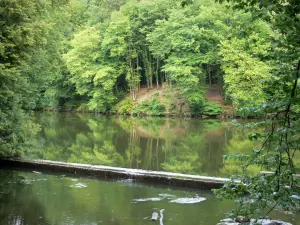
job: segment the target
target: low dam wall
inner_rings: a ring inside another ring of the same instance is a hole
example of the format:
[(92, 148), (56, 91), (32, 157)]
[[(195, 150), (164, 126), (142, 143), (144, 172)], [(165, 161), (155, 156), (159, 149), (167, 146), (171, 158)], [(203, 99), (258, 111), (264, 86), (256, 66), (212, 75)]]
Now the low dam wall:
[(35, 171), (40, 172), (55, 172), (72, 174), (85, 175), (89, 175), (97, 178), (118, 179), (133, 179), (134, 181), (151, 183), (156, 184), (162, 184), (179, 187), (187, 187), (203, 189), (207, 189), (220, 188), (227, 179), (223, 178), (194, 175), (183, 174), (177, 173), (158, 171), (151, 171), (139, 169), (135, 169), (125, 168), (106, 166), (85, 164), (75, 163), (70, 163), (53, 161), (45, 160), (25, 159), (21, 159), (12, 159), (0, 160), (0, 169), (19, 169)]

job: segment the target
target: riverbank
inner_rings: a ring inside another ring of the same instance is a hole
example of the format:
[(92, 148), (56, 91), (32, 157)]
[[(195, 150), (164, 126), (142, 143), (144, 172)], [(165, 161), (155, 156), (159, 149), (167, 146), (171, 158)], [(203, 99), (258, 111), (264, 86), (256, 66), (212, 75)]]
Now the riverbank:
[(177, 117), (211, 119), (237, 119), (242, 118), (249, 119), (266, 117), (265, 115), (261, 115), (255, 112), (241, 113), (229, 100), (225, 101), (222, 94), (220, 85), (213, 85), (206, 88), (203, 99), (192, 103), (185, 98), (177, 88), (165, 87), (150, 88), (142, 87), (137, 91), (134, 100), (130, 94), (126, 94), (116, 102), (103, 110), (99, 109), (100, 110), (94, 109), (92, 111), (86, 102), (75, 101), (56, 107), (58, 108), (42, 108), (38, 110), (45, 111), (68, 112), (93, 113), (105, 115), (122, 115), (138, 117), (144, 117), (148, 116), (159, 117)]
[(115, 116), (119, 116), (140, 117), (155, 117), (176, 118), (189, 118), (210, 119), (259, 119), (268, 118), (271, 116), (260, 116), (248, 115), (230, 114), (224, 113), (217, 115), (212, 115), (196, 113), (185, 113), (181, 114), (169, 113), (151, 114), (143, 113), (131, 113), (133, 114), (128, 113), (122, 114), (117, 111), (105, 111), (85, 110), (60, 108), (50, 109), (51, 108), (47, 109), (43, 109), (35, 110), (33, 111), (40, 112), (53, 112), (74, 113), (83, 113), (102, 115), (111, 116), (111, 115)]
[(197, 101), (190, 102), (187, 98), (182, 95), (178, 88), (170, 87), (161, 87), (153, 88), (141, 87), (136, 93), (133, 100), (132, 95), (126, 94), (113, 104), (103, 110), (90, 110), (90, 108), (86, 102), (80, 102), (76, 101), (54, 108), (40, 109), (47, 111), (82, 112), (103, 114), (112, 115), (121, 115), (145, 117), (146, 116), (169, 117), (185, 117), (189, 118), (193, 117), (202, 118), (240, 118), (245, 116), (236, 113), (232, 104), (225, 104), (221, 92), (221, 87), (216, 87), (215, 85), (207, 88), (205, 96)]

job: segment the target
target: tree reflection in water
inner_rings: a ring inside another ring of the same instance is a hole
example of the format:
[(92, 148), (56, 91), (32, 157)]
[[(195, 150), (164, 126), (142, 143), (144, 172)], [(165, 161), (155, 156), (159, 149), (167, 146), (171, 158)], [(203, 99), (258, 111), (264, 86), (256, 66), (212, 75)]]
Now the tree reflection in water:
[(235, 172), (239, 172), (240, 164), (233, 162), (223, 162), (223, 154), (230, 154), (251, 152), (255, 148), (256, 144), (247, 140), (247, 131), (237, 130), (227, 126), (221, 120), (208, 120), (177, 118), (171, 118), (149, 117), (144, 118), (132, 117), (112, 117), (98, 116), (87, 114), (76, 114), (38, 113), (36, 116), (37, 122), (41, 124), (42, 131), (41, 131), (23, 157), (44, 159), (69, 162), (73, 162), (143, 169), (154, 170), (214, 176), (228, 176)]
[(22, 176), (10, 171), (4, 171), (0, 170), (0, 176), (1, 180), (0, 187), (0, 225), (31, 225), (35, 224), (46, 225), (51, 224), (46, 221), (45, 215), (45, 210), (43, 205), (38, 202), (35, 198), (32, 198), (32, 189), (31, 184), (32, 180), (27, 180)]

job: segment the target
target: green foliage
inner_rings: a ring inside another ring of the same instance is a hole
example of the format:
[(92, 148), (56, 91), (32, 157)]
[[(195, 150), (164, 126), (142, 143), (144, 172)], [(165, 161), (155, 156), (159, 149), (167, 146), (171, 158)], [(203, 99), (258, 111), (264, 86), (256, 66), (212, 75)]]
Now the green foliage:
[[(296, 176), (297, 170), (295, 166), (300, 144), (299, 133), (300, 122), (297, 107), (300, 103), (298, 82), (300, 74), (300, 70), (299, 51), (300, 47), (298, 39), (299, 35), (299, 19), (300, 11), (297, 3), (293, 1), (266, 1), (260, 2), (253, 0), (246, 2), (242, 1), (233, 1), (235, 7), (245, 9), (250, 12), (254, 17), (268, 22), (275, 34), (271, 36), (272, 46), (267, 47), (257, 38), (259, 44), (251, 54), (247, 53), (241, 53), (241, 59), (246, 59), (249, 55), (249, 66), (253, 68), (249, 73), (255, 78), (266, 80), (267, 88), (264, 93), (260, 91), (264, 85), (257, 84), (258, 99), (257, 103), (263, 102), (265, 103), (257, 106), (257, 111), (265, 113), (271, 117), (268, 120), (248, 125), (250, 127), (263, 127), (262, 132), (253, 134), (249, 136), (249, 140), (257, 140), (261, 142), (261, 147), (253, 150), (250, 154), (229, 157), (239, 159), (242, 161), (242, 174), (235, 176), (221, 189), (216, 191), (219, 198), (234, 199), (238, 207), (230, 213), (231, 217), (241, 216), (252, 217), (257, 217), (268, 215), (273, 209), (278, 208), (287, 211), (299, 210), (300, 205), (298, 199), (290, 197), (294, 195), (299, 196), (300, 192), (299, 188), (300, 182)], [(259, 166), (259, 170), (266, 170), (270, 172), (269, 174), (257, 173), (254, 175), (248, 172), (250, 167), (255, 165)], [(268, 59), (272, 66), (271, 69), (264, 60), (260, 59), (261, 63), (258, 64), (258, 55)], [(262, 66), (257, 70), (254, 64)], [(239, 68), (243, 68), (242, 62)], [(246, 58), (244, 54), (249, 54)], [(263, 93), (265, 98), (261, 98)], [(253, 55), (254, 52), (259, 54)], [(252, 91), (249, 89), (248, 93)]]
[(152, 100), (146, 101), (144, 101), (140, 104), (134, 109), (134, 113), (139, 114), (156, 115), (162, 115), (165, 111), (165, 105), (162, 104), (159, 99), (159, 95), (156, 93), (155, 95), (154, 93)]
[(69, 72), (63, 60), (63, 54), (66, 50), (68, 46), (68, 40), (73, 36), (73, 32), (82, 24), (84, 16), (85, 6), (83, 1), (71, 0), (67, 1), (61, 0), (53, 2), (49, 1), (45, 1), (40, 5), (41, 9), (36, 24), (35, 22), (33, 28), (37, 34), (38, 42), (31, 51), (28, 60), (27, 65), (24, 71), (28, 77), (30, 85), (29, 90), (30, 96), (28, 108), (32, 109), (55, 108), (62, 107), (67, 101), (71, 101), (77, 99), (77, 96), (74, 85), (68, 81), (67, 76)]
[(99, 64), (99, 62), (103, 61), (103, 57), (101, 54), (101, 45), (102, 37), (99, 30), (95, 27), (88, 27), (78, 33), (77, 33), (71, 43), (73, 49), (68, 52), (64, 57), (67, 65), (72, 75), (70, 81), (75, 84), (78, 94), (83, 95), (87, 95), (90, 99), (87, 105), (90, 110), (105, 111), (111, 108), (116, 99), (112, 92), (120, 72), (116, 70), (116, 69), (108, 64), (108, 65)]
[[(264, 123), (256, 123), (248, 126), (255, 126), (261, 130), (249, 135), (249, 140), (232, 140), (230, 144), (235, 145), (238, 152), (228, 149), (231, 154), (225, 158), (239, 163), (230, 165), (225, 161), (224, 174), (240, 166), (243, 173), (235, 176), (217, 193), (220, 198), (234, 198), (240, 207), (231, 216), (243, 215), (257, 217), (277, 207), (291, 209), (299, 207), (299, 203), (289, 196), (299, 195), (299, 182), (294, 175), (296, 171), (294, 157), (299, 154), (300, 138), (299, 92), (300, 56), (299, 36), (300, 26), (299, 18), (300, 10), (296, 1), (267, 0), (263, 1), (251, 0), (247, 1), (235, 0), (228, 1), (218, 0), (223, 4), (218, 4), (210, 0), (146, 0), (142, 1), (108, 0), (63, 0), (47, 1), (25, 0), (1, 0), (0, 8), (0, 157), (20, 156), (20, 148), (38, 130), (23, 109), (57, 108), (62, 107), (99, 111), (109, 111), (117, 101), (120, 95), (129, 92), (133, 101), (125, 101), (120, 107), (120, 112), (154, 115), (160, 115), (171, 110), (172, 104), (164, 105), (160, 96), (156, 95), (149, 101), (142, 102), (135, 108), (133, 103), (140, 86), (153, 87), (153, 82), (171, 90), (179, 90), (180, 94), (190, 106), (192, 112), (213, 115), (221, 113), (221, 108), (216, 104), (206, 102), (204, 88), (209, 83), (224, 81), (224, 92), (239, 109), (241, 115), (268, 115), (271, 119)], [(134, 156), (138, 165), (141, 149), (135, 128), (142, 121), (132, 121), (126, 125), (131, 128), (130, 139), (125, 158), (118, 153), (111, 139), (114, 129), (107, 131), (105, 126), (90, 119), (88, 125), (92, 133), (78, 134), (77, 141), (67, 148), (73, 154), (68, 160), (77, 162), (81, 161), (111, 165), (130, 163)], [(160, 123), (154, 123), (145, 129), (168, 139), (163, 148), (165, 154), (174, 153), (170, 159), (163, 164), (163, 169), (191, 173), (204, 164), (194, 148), (199, 141), (205, 138), (203, 134), (191, 135), (187, 139), (194, 145), (183, 144), (171, 150), (176, 145), (171, 145), (175, 135), (171, 132), (160, 133)], [(244, 155), (240, 152), (250, 141), (261, 142), (263, 147), (250, 149)], [(154, 141), (149, 139), (146, 144), (148, 150), (145, 158), (151, 161)], [(51, 158), (55, 156), (55, 144), (51, 144), (47, 153)], [(253, 174), (259, 170), (266, 170), (274, 172), (267, 176)], [(59, 130), (47, 129), (48, 135), (53, 137)]]
[[(103, 111), (110, 110), (117, 101), (119, 93), (130, 92), (130, 96), (134, 101), (141, 84), (147, 84), (147, 88), (152, 88), (154, 84), (179, 89), (183, 97), (187, 100), (192, 112), (201, 113), (205, 99), (205, 83), (218, 82), (224, 79), (226, 95), (231, 97), (236, 105), (258, 104), (265, 101), (268, 83), (272, 77), (263, 74), (272, 70), (274, 63), (268, 59), (267, 54), (270, 48), (270, 38), (274, 33), (266, 23), (259, 20), (253, 20), (250, 14), (232, 10), (208, 0), (186, 1), (161, 0), (149, 1), (102, 0), (98, 1), (72, 0), (57, 2), (62, 7), (54, 7), (46, 2), (42, 7), (44, 11), (39, 16), (39, 22), (30, 28), (36, 29), (39, 43), (30, 53), (31, 57), (26, 68), (30, 81), (30, 98), (28, 102), (28, 108), (50, 108), (67, 107), (70, 102), (80, 102), (90, 110)], [(181, 3), (186, 7), (181, 7)]]
[(217, 77), (223, 74), (219, 69), (223, 68), (226, 93), (231, 95), (237, 101), (246, 101), (251, 104), (260, 103), (264, 101), (266, 84), (270, 78), (267, 73), (271, 70), (271, 66), (261, 60), (266, 55), (270, 45), (268, 37), (273, 34), (267, 24), (261, 21), (254, 21), (250, 24), (251, 15), (238, 11), (234, 12), (222, 5), (217, 5), (210, 1), (196, 1), (191, 5), (183, 3), (187, 7), (171, 10), (169, 18), (162, 20), (157, 20), (155, 30), (147, 35), (147, 39), (151, 43), (150, 48), (153, 54), (165, 60), (163, 68), (171, 82), (178, 86), (184, 96), (188, 101), (191, 107), (192, 112), (201, 112), (205, 101), (204, 96), (204, 84), (208, 78), (211, 83), (212, 76), (219, 80), (224, 79)]
[(222, 107), (217, 103), (213, 102), (205, 102), (203, 106), (203, 111), (201, 112), (205, 115), (218, 115), (222, 113), (223, 111)]
[(118, 109), (118, 112), (121, 114), (132, 114), (132, 113), (134, 109), (133, 101), (131, 99), (127, 99), (123, 101), (122, 101)]
[[(27, 86), (26, 108), (34, 109), (51, 108), (69, 108), (70, 104), (74, 106), (82, 104), (90, 110), (103, 111), (110, 110), (117, 101), (120, 93), (129, 92), (134, 101), (141, 84), (152, 89), (154, 81), (159, 86), (179, 89), (181, 95), (188, 101), (192, 112), (201, 112), (205, 99), (204, 87), (207, 82), (219, 82), (224, 79), (225, 96), (230, 96), (238, 107), (251, 104), (256, 105), (266, 101), (270, 82), (277, 77), (270, 75), (277, 61), (270, 57), (269, 52), (272, 45), (270, 39), (277, 34), (265, 21), (252, 19), (250, 12), (234, 11), (223, 4), (217, 4), (209, 0), (182, 1), (165, 0), (143, 1), (115, 0), (111, 1), (103, 0), (74, 0), (37, 3), (18, 0), (13, 3), (21, 6), (21, 17), (26, 18), (28, 11), (33, 10), (32, 21), (21, 25), (28, 34), (24, 40), (25, 51), (22, 69), (27, 78)], [(14, 35), (20, 35), (16, 29)]]
[(30, 116), (25, 114), (22, 108), (27, 107), (30, 101), (30, 85), (28, 81), (29, 78), (24, 71), (28, 65), (33, 50), (35, 45), (40, 43), (43, 37), (39, 31), (35, 29), (41, 25), (37, 24), (38, 12), (45, 5), (39, 5), (34, 1), (27, 1), (23, 0), (15, 1), (7, 1), (5, 0), (0, 2), (0, 9), (1, 13), (0, 20), (0, 103), (0, 157), (11, 157), (20, 155), (20, 146), (35, 133), (36, 128), (30, 119)]
[(90, 25), (94, 25), (100, 22), (104, 22), (110, 19), (112, 12), (117, 11), (121, 8), (120, 7), (126, 3), (126, 0), (89, 0), (88, 3), (87, 8), (88, 20), (88, 24)]
[(259, 118), (264, 116), (264, 109), (262, 107), (252, 106), (248, 103), (243, 102), (239, 104), (241, 105), (245, 105), (245, 106), (237, 108), (236, 111), (237, 114), (243, 117), (252, 116), (252, 117), (255, 116)]
[[(254, 33), (247, 37), (242, 39), (233, 38), (222, 42), (221, 45), (220, 55), (222, 55), (223, 59), (222, 67), (225, 73), (224, 78), (225, 84), (227, 87), (227, 91), (232, 97), (234, 103), (240, 106), (249, 105), (256, 106), (266, 101), (266, 95), (265, 90), (268, 86), (268, 82), (271, 78), (271, 67), (268, 62), (264, 62), (260, 59), (267, 54), (270, 47), (270, 41), (265, 37), (260, 37), (259, 35), (268, 36), (272, 34), (266, 34), (262, 33)], [(252, 27), (259, 26), (269, 30), (266, 24), (259, 22)]]

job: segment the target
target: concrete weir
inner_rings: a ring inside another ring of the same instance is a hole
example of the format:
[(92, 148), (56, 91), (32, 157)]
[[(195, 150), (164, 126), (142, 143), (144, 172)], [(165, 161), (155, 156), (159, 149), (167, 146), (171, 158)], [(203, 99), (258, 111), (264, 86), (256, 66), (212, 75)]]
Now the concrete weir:
[(44, 172), (56, 172), (76, 174), (89, 175), (96, 177), (104, 178), (121, 179), (132, 179), (136, 181), (157, 184), (162, 184), (180, 187), (187, 187), (203, 189), (207, 189), (220, 188), (227, 179), (223, 178), (194, 175), (183, 174), (177, 173), (158, 171), (151, 171), (139, 169), (135, 169), (115, 167), (98, 165), (82, 164), (78, 163), (70, 163), (46, 160), (26, 159), (21, 159), (12, 159), (0, 160), (0, 168), (23, 169)]

